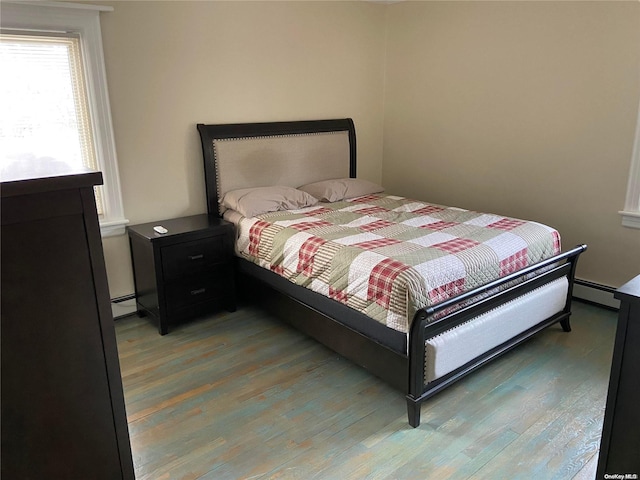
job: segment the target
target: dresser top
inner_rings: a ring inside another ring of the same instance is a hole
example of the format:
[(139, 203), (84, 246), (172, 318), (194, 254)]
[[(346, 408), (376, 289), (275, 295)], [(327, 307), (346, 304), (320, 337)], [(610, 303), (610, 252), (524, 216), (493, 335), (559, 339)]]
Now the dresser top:
[(49, 191), (87, 187), (103, 184), (102, 173), (82, 167), (75, 167), (60, 161), (30, 161), (26, 160), (5, 165), (0, 168), (0, 193), (3, 198), (12, 196), (39, 193)]
[(629, 302), (640, 302), (640, 274), (633, 279), (621, 286), (616, 292), (614, 296), (618, 299)]

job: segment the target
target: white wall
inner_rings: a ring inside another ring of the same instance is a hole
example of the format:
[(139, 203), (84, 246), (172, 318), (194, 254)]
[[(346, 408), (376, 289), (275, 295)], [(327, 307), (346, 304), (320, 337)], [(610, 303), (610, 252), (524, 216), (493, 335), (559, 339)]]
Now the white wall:
[(409, 196), (475, 210), (490, 211), (546, 223), (560, 230), (565, 248), (586, 242), (590, 249), (579, 259), (578, 277), (616, 287), (640, 273), (640, 230), (622, 227), (619, 212), (623, 207), (632, 151), (640, 87), (640, 2), (447, 2), (400, 2), (389, 7), (384, 129), (383, 181), (386, 188)]
[[(131, 1), (103, 3), (114, 7), (114, 11), (101, 14), (107, 72), (126, 216), (135, 224), (206, 211), (201, 148), (195, 124), (353, 117), (357, 127), (359, 176), (381, 183), (390, 191), (430, 201), (546, 222), (560, 229), (565, 247), (587, 242), (589, 249), (579, 262), (579, 277), (616, 287), (640, 272), (640, 231), (622, 227), (618, 212), (623, 206), (640, 90), (640, 5), (636, 2), (404, 2), (385, 4), (358, 1), (294, 2)], [(112, 298), (133, 293), (127, 238), (123, 236), (103, 240)]]
[[(364, 2), (146, 2), (100, 2), (114, 7), (114, 11), (101, 14), (105, 58), (126, 217), (134, 224), (205, 212), (206, 207), (201, 147), (195, 123), (222, 123), (353, 117), (357, 129), (358, 175), (376, 182), (381, 182), (382, 146), (385, 6)], [(133, 293), (133, 287), (127, 237), (104, 238), (105, 255), (112, 298)]]

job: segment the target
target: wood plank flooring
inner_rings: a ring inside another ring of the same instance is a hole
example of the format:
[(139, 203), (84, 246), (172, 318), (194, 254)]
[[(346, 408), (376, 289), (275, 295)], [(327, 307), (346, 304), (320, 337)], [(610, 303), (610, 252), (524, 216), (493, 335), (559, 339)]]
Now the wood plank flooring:
[(115, 322), (137, 480), (192, 479), (457, 479), (591, 479), (595, 477), (617, 313), (574, 302), (573, 331), (565, 334), (558, 325), (550, 328), (518, 348), (423, 403), (421, 427), (413, 430), (407, 422), (404, 396), (370, 374), (253, 306), (243, 306), (235, 313), (223, 313), (176, 326), (163, 338), (146, 318), (129, 317)]

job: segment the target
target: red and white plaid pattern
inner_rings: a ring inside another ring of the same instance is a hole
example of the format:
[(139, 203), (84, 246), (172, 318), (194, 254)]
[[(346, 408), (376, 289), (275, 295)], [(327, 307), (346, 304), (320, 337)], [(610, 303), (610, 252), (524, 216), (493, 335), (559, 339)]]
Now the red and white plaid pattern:
[(389, 258), (385, 258), (376, 265), (370, 273), (368, 285), (367, 298), (369, 301), (373, 301), (387, 309), (391, 300), (391, 294), (393, 283), (400, 274), (410, 268), (408, 265)]
[(319, 237), (312, 236), (303, 243), (298, 253), (298, 261), (296, 271), (305, 275), (310, 276), (313, 274), (313, 265), (315, 256), (319, 248), (327, 242), (327, 241)]
[(316, 221), (309, 221), (292, 224), (290, 227), (299, 231), (304, 231), (315, 228), (326, 226), (330, 226), (331, 224), (325, 221), (318, 220)]
[(458, 279), (440, 286), (433, 289), (428, 292), (429, 299), (430, 299), (432, 304), (436, 304), (447, 299), (464, 292), (465, 288), (465, 280), (462, 278)]
[(348, 294), (342, 290), (329, 286), (329, 297), (342, 303), (347, 303), (349, 298)]
[(428, 205), (413, 211), (412, 213), (417, 214), (423, 214), (427, 215), (433, 213), (439, 212), (444, 210), (444, 208), (439, 206), (432, 205)]
[(249, 247), (248, 249), (250, 254), (255, 256), (259, 256), (259, 247), (262, 233), (265, 228), (269, 227), (270, 223), (260, 220), (252, 224), (250, 231), (249, 239), (250, 239)]
[(396, 239), (386, 238), (381, 238), (354, 244), (352, 245), (366, 250), (372, 250), (378, 248), (396, 244), (401, 243), (401, 241)]
[(561, 249), (561, 240), (559, 232), (555, 231), (550, 232), (552, 233), (553, 241), (553, 245), (555, 254), (556, 254), (560, 253)]
[(454, 254), (475, 247), (480, 243), (473, 240), (462, 238), (456, 238), (451, 240), (433, 245), (433, 247), (446, 252)]
[(486, 226), (489, 228), (494, 228), (502, 230), (508, 231), (525, 224), (525, 222), (520, 220), (504, 218), (499, 221)]
[(384, 228), (393, 225), (393, 223), (385, 220), (378, 220), (373, 222), (362, 225), (358, 227), (360, 230), (368, 232)]
[(270, 270), (278, 274), (279, 275), (284, 276), (286, 272), (286, 271), (285, 267), (281, 264), (271, 264), (270, 266)]
[(526, 248), (500, 261), (500, 276), (503, 276), (521, 269), (528, 265), (527, 249)]

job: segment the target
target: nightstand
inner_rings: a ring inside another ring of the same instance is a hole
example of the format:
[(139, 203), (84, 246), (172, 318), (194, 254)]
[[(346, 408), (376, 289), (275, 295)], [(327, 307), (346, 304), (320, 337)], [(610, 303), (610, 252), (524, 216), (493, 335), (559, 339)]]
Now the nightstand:
[[(222, 306), (232, 312), (236, 308), (234, 268), (233, 261), (234, 228), (232, 224), (222, 219), (206, 214), (202, 214), (131, 226), (127, 228), (130, 245), (134, 277), (137, 310), (140, 316), (147, 314), (158, 320), (160, 335), (167, 334), (170, 323), (208, 313)], [(166, 234), (157, 233), (154, 229), (158, 224), (168, 229)]]

